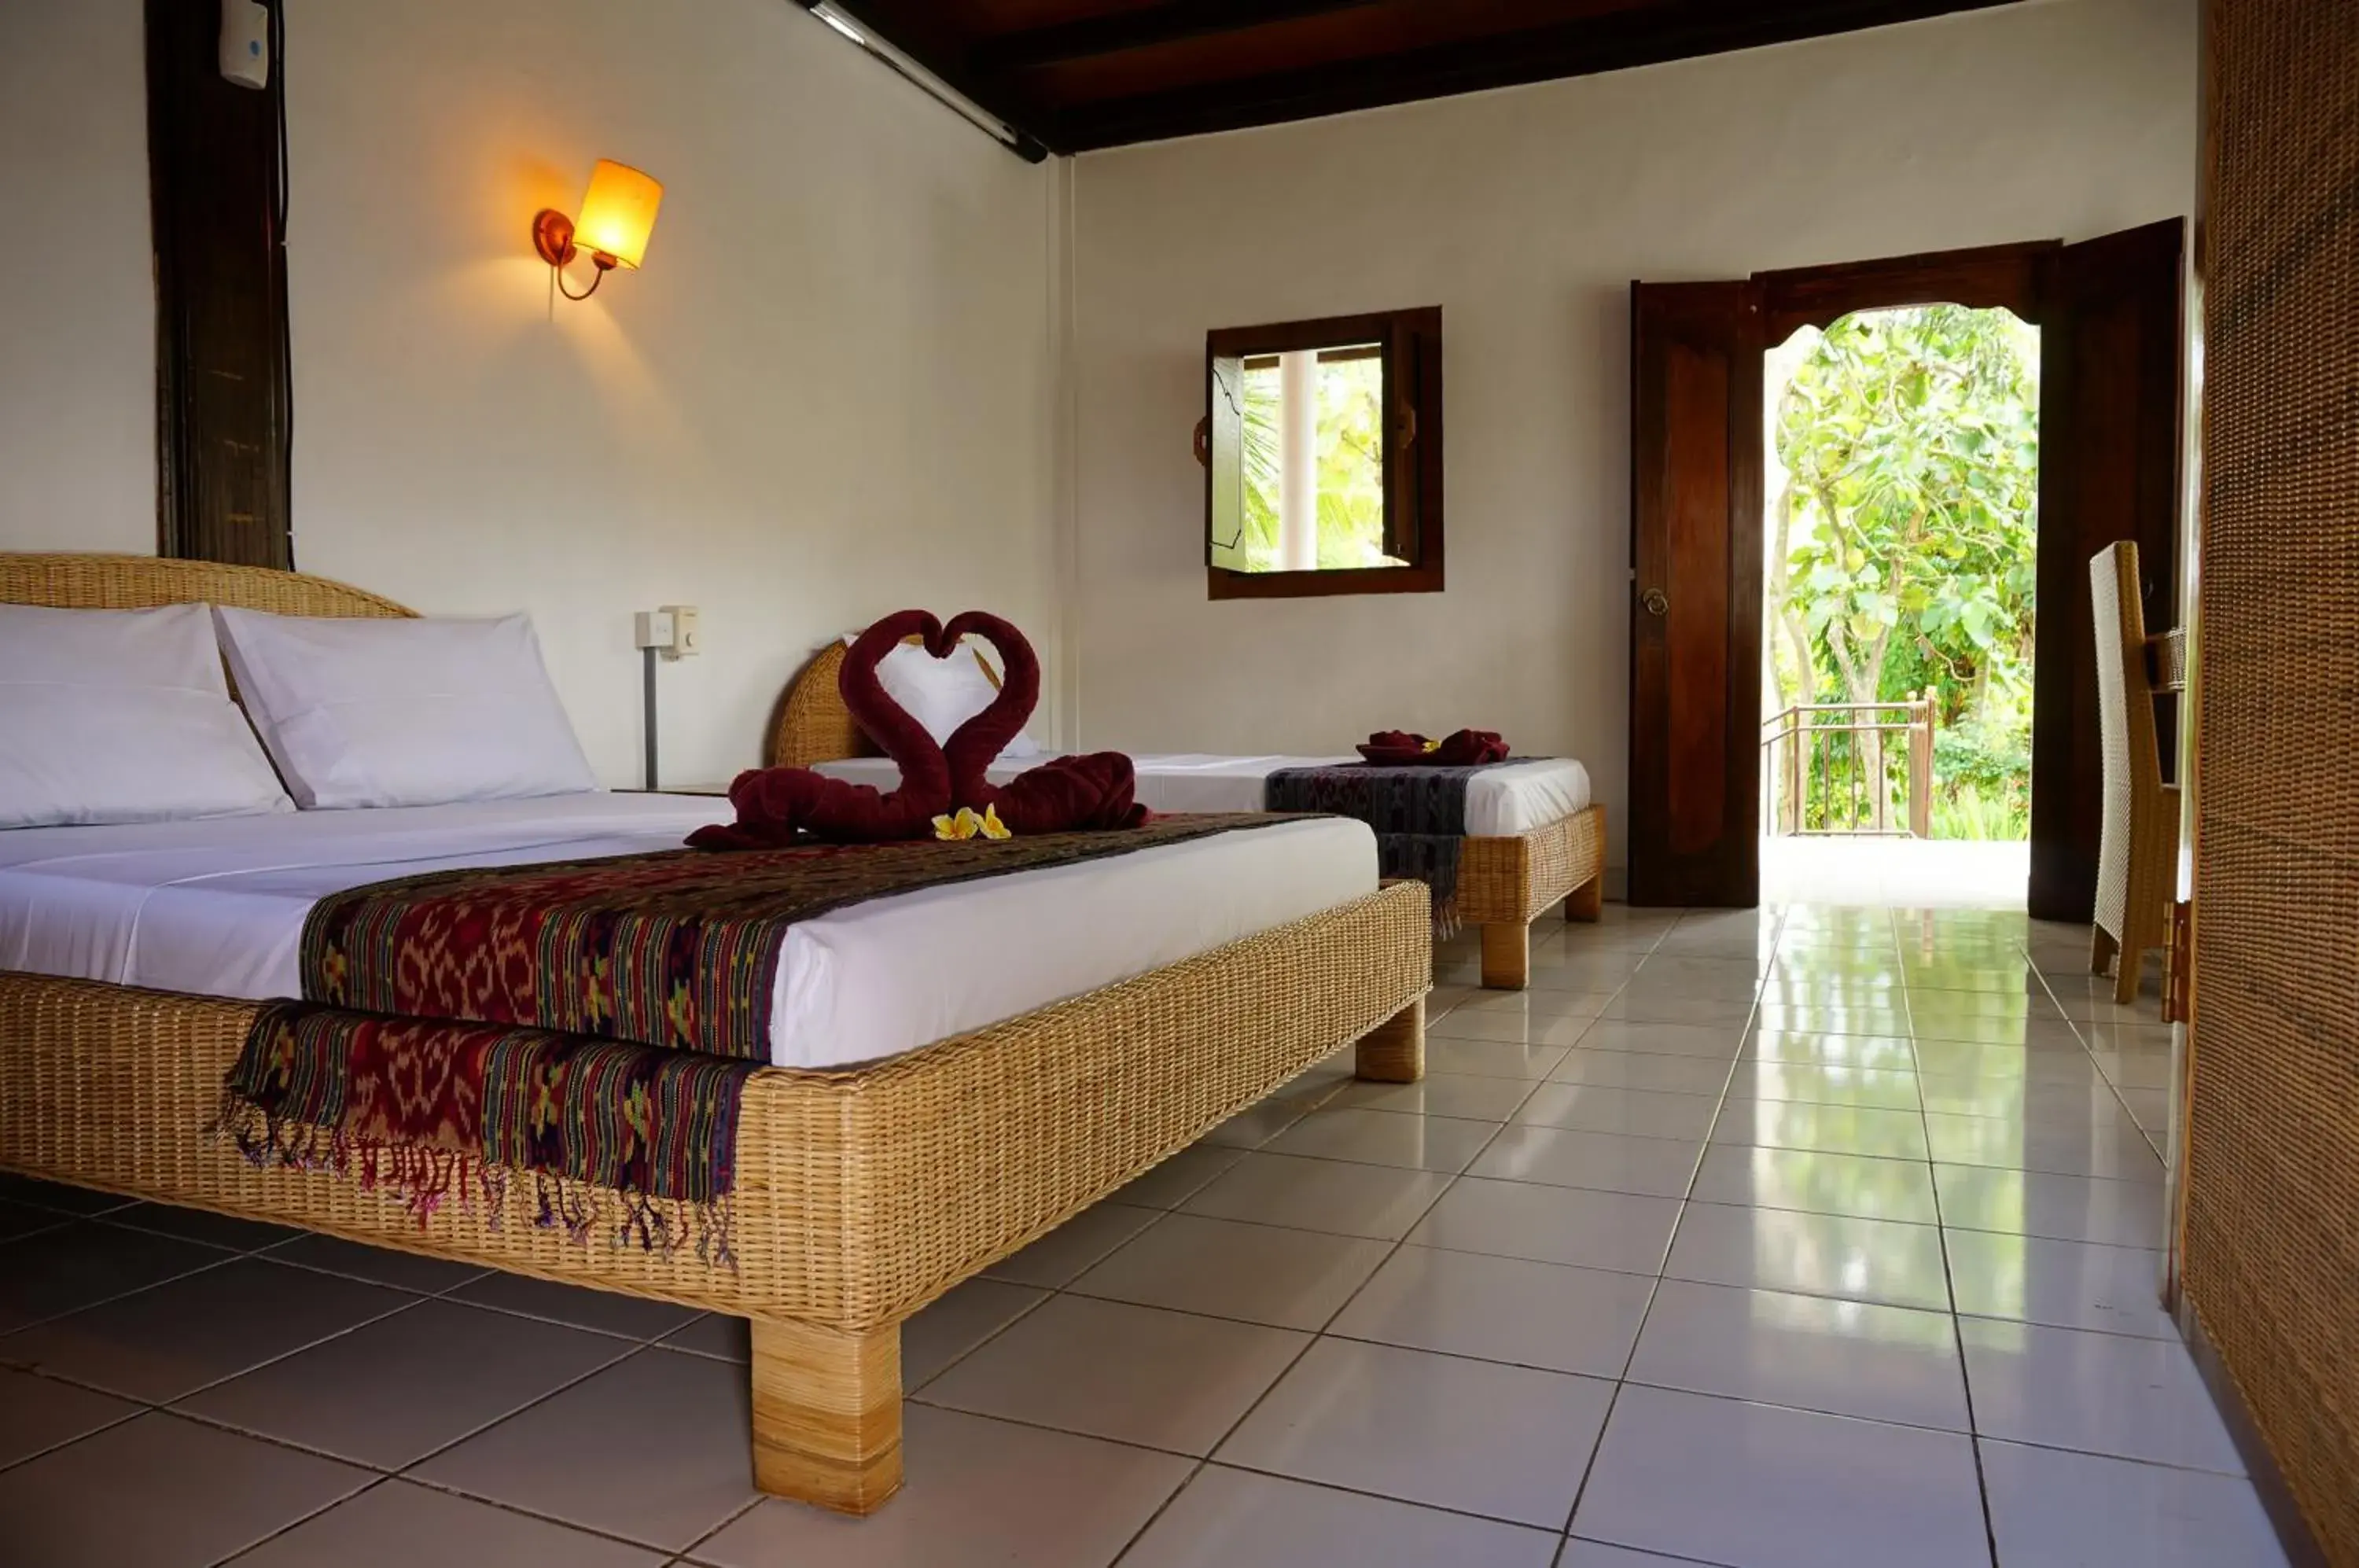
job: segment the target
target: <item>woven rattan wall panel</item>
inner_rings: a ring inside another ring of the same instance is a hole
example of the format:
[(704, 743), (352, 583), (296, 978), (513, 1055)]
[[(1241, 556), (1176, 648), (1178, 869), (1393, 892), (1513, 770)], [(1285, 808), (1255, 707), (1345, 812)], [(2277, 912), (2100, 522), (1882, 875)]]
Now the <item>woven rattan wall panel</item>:
[(2187, 1292), (2331, 1561), (2359, 1565), (2359, 0), (2216, 0), (2211, 8), (2212, 104), (2206, 285), (2205, 491), (2201, 557), (2197, 934), (2184, 1271)]

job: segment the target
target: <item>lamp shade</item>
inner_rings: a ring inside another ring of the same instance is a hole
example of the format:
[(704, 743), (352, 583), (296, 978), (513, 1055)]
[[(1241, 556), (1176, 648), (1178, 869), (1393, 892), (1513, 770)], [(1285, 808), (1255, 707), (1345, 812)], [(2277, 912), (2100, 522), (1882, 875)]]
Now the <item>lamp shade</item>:
[(622, 267), (639, 267), (663, 193), (662, 184), (638, 169), (603, 158), (595, 164), (575, 227), (575, 243), (583, 248), (613, 257)]

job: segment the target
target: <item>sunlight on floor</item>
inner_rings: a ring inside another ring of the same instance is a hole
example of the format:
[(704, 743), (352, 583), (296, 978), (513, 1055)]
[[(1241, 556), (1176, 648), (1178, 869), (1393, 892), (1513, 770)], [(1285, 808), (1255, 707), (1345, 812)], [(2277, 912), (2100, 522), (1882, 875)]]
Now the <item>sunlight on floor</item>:
[(1767, 837), (1762, 843), (1760, 898), (1765, 904), (1788, 903), (2020, 910), (2026, 907), (2029, 844), (2020, 842), (1922, 840), (1905, 838)]

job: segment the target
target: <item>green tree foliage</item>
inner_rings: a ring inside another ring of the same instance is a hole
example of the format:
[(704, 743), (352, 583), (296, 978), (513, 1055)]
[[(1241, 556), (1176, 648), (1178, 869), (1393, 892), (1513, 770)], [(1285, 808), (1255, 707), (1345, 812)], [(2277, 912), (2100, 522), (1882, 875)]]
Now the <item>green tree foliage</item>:
[[(1318, 565), (1321, 570), (1398, 564), (1383, 551), (1383, 474), (1380, 439), (1381, 360), (1369, 358), (1328, 361), (1319, 365), (1318, 457)], [(1244, 412), (1245, 511), (1243, 547), (1248, 571), (1276, 571), (1277, 557), (1279, 476), (1279, 371), (1256, 365), (1245, 371)]]
[(2038, 344), (2036, 332), (2006, 311), (1940, 305), (1854, 314), (1837, 322), (1798, 365), (1774, 413), (1774, 442), (1786, 481), (1771, 496), (1768, 570), (1776, 675), (1784, 702), (1896, 702), (1930, 691), (1937, 705), (1936, 825), (1943, 836), (2023, 837), (2027, 826), (2029, 712), (2038, 468)]

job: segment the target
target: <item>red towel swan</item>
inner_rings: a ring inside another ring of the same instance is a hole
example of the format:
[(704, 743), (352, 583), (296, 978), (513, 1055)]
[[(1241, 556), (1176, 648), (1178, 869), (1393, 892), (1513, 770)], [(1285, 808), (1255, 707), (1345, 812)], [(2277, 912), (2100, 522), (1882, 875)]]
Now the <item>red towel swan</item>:
[[(993, 811), (1008, 831), (1020, 834), (1136, 826), (1149, 813), (1134, 800), (1135, 775), (1129, 757), (1112, 752), (1056, 758), (998, 788), (984, 777), (991, 763), (1021, 729), (1038, 703), (1039, 677), (1037, 657), (1023, 635), (1001, 617), (976, 611), (962, 612), (945, 626), (928, 611), (905, 610), (878, 621), (855, 640), (842, 661), (838, 685), (851, 714), (900, 768), (901, 784), (890, 793), (800, 768), (754, 769), (738, 775), (728, 792), (738, 820), (699, 829), (687, 842), (699, 848), (727, 849), (780, 847), (802, 835), (843, 844), (933, 837), (935, 819), (960, 810)], [(886, 692), (875, 672), (883, 659), (908, 637), (919, 637), (933, 658), (946, 658), (967, 634), (980, 635), (999, 652), (1004, 673), (998, 696), (940, 746)]]

